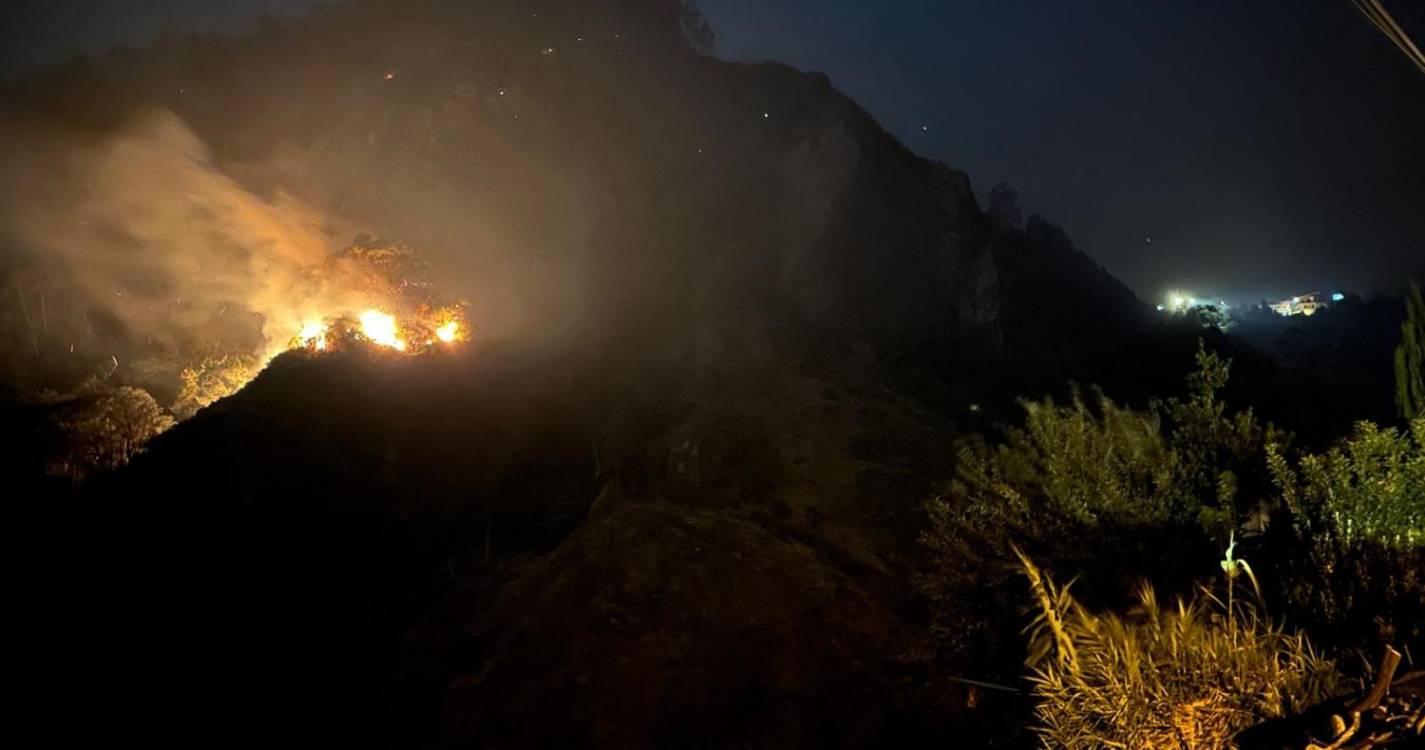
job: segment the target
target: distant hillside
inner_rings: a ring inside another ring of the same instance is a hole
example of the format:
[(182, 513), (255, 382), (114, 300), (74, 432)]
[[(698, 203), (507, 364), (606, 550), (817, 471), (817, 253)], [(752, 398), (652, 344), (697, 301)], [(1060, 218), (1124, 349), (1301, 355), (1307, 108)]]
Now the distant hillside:
[[(1106, 340), (1142, 328), (1142, 304), (1042, 221), (1005, 239), (988, 225), (963, 174), (912, 154), (821, 76), (779, 66), (724, 63), (696, 53), (680, 34), (678, 1), (648, 0), (600, 4), (360, 0), (324, 8), (302, 20), (265, 22), (252, 38), (176, 37), (39, 73), (5, 91), (15, 149), (51, 146), (66, 157), (74, 182), (58, 181), (44, 215), (62, 224), (66, 194), (87, 185), (81, 150), (119, 135), (149, 137), (155, 111), (173, 113), (159, 140), (175, 149), (210, 148), (212, 170), (264, 201), (289, 194), (312, 212), (309, 221), (339, 247), (359, 230), (414, 243), (435, 258), (444, 284), (471, 301), (472, 319), (486, 337), (549, 341), (595, 338), (615, 346), (660, 346), (710, 365), (772, 346), (804, 349), (866, 342), (884, 353), (947, 369), (956, 361), (1015, 353), (1068, 353), (1080, 339)], [(148, 295), (159, 305), (185, 287), (184, 270), (163, 264), (165, 279), (92, 284)], [(154, 335), (117, 312), (94, 357), (131, 362), (112, 342)], [(5, 328), (13, 381), (24, 375), (25, 325), (16, 315)], [(84, 239), (126, 254), (140, 236), (120, 218), (112, 230)], [(45, 231), (28, 227), (10, 240), (11, 264), (23, 265), (43, 251), (32, 245)], [(207, 234), (251, 258), (264, 250), (220, 224)], [(102, 311), (113, 303), (97, 293), (81, 303)]]

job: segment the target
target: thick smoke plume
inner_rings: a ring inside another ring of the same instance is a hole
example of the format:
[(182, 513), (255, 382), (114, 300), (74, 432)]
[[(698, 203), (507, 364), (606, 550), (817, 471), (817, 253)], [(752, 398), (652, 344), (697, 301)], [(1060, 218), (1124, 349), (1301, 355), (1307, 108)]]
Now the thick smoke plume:
[(161, 382), (195, 357), (236, 351), (266, 357), (282, 349), (306, 320), (353, 313), (381, 302), (381, 283), (356, 265), (333, 256), (344, 243), (334, 223), (283, 191), (264, 197), (247, 190), (217, 168), (206, 147), (178, 117), (166, 111), (139, 116), (107, 137), (57, 139), (29, 131), (4, 134), (0, 231), (7, 251), (7, 356), (13, 374), (25, 379), (86, 370), (123, 368), (128, 380)]
[(233, 351), (264, 355), (287, 344), (311, 317), (353, 312), (390, 297), (390, 279), (374, 279), (342, 249), (362, 230), (419, 247), (441, 292), (461, 297), (473, 336), (627, 365), (634, 358), (701, 374), (800, 347), (809, 322), (833, 343), (864, 337), (894, 338), (898, 350), (942, 345), (960, 317), (985, 326), (994, 274), (976, 228), (979, 215), (966, 181), (945, 169), (927, 169), (821, 78), (774, 66), (736, 66), (703, 57), (689, 44), (686, 9), (678, 0), (543, 4), (536, 15), (519, 1), (362, 0), (263, 25), (252, 37), (171, 39), (30, 78), (0, 92), (22, 115), (0, 120), (0, 317), (0, 379), (27, 393), (59, 379), (74, 383), (97, 371), (154, 390), (191, 362)]

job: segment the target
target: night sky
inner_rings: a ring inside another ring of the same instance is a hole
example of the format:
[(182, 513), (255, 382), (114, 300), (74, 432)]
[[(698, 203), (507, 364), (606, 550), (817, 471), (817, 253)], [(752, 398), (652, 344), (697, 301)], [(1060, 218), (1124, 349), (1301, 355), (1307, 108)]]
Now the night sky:
[[(700, 5), (718, 35), (717, 54), (733, 61), (775, 59), (799, 68), (822, 71), (915, 151), (968, 172), (981, 195), (1001, 179), (1018, 189), (1023, 206), (1064, 226), (1082, 249), (1150, 301), (1170, 286), (1244, 301), (1323, 288), (1395, 291), (1407, 269), (1425, 267), (1425, 79), (1345, 0), (1078, 0), (701, 0)], [(163, 28), (238, 31), (258, 12), (299, 12), (311, 0), (231, 0), (209, 3), (174, 0), (10, 0), (0, 12), (6, 37), (0, 60), (8, 76), (80, 52), (95, 52), (121, 41), (138, 45)], [(1418, 43), (1425, 41), (1425, 2), (1387, 0), (1386, 5)]]

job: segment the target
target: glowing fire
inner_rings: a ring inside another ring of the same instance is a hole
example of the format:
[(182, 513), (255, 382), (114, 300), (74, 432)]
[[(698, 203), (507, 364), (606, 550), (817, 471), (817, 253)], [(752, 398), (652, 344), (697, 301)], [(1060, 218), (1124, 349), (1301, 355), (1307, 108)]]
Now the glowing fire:
[(400, 317), (377, 308), (370, 308), (354, 317), (339, 314), (322, 318), (310, 318), (301, 324), (288, 343), (289, 349), (302, 349), (312, 352), (328, 352), (344, 348), (351, 342), (357, 341), (411, 355), (424, 353), (439, 345), (451, 346), (470, 338), (459, 306), (433, 308), (422, 306), (408, 311)]
[(401, 351), (407, 349), (407, 343), (401, 338), (395, 317), (389, 314), (374, 309), (363, 312), (359, 317), (362, 334), (368, 339), (374, 343)]
[(328, 326), (320, 321), (308, 321), (303, 324), (294, 342), (294, 346), (314, 349), (321, 352), (326, 349), (328, 344), (327, 339)]

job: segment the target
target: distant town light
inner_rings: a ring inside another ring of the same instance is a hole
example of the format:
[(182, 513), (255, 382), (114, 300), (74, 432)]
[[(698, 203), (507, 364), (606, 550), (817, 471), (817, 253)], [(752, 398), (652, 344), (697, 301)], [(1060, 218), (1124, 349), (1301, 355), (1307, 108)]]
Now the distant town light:
[(1184, 312), (1199, 305), (1210, 304), (1209, 300), (1200, 300), (1191, 293), (1181, 290), (1170, 290), (1165, 293), (1163, 304), (1159, 305), (1159, 309), (1174, 313)]
[(1270, 308), (1275, 312), (1283, 316), (1305, 315), (1310, 316), (1334, 303), (1343, 301), (1345, 297), (1344, 293), (1337, 292), (1329, 294), (1322, 292), (1313, 292), (1295, 296), (1283, 301), (1269, 304)]

